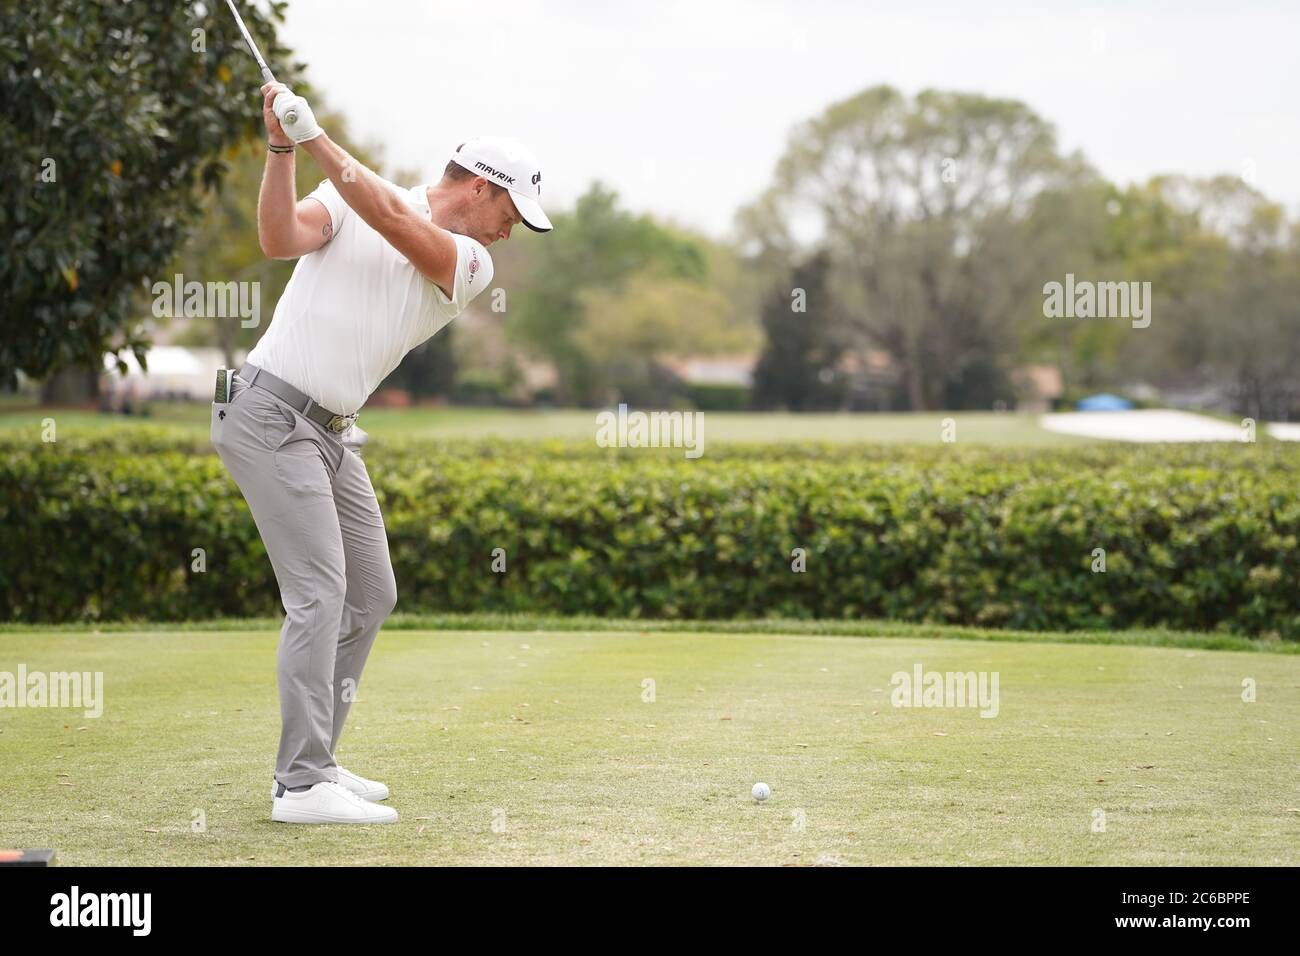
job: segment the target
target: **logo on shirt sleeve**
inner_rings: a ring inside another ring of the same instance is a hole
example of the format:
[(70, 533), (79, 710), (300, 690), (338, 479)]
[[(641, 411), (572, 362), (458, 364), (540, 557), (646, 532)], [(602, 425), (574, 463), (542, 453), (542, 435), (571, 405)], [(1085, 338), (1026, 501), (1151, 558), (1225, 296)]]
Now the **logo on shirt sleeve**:
[(478, 271), (480, 267), (480, 262), (476, 250), (471, 248), (471, 260), (468, 267), (469, 277), (468, 281), (472, 284), (475, 275)]

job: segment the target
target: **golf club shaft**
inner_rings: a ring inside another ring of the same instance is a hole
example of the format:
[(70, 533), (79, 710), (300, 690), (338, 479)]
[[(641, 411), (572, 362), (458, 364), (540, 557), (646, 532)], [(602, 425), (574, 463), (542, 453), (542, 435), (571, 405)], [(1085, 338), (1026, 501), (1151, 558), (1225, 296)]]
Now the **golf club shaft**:
[[(238, 28), (255, 60), (260, 68), (264, 81), (268, 83), (275, 82), (275, 78), (265, 61), (232, 0), (225, 0), (236, 22)], [(285, 118), (290, 124), (296, 122), (296, 113), (291, 110), (286, 113)]]

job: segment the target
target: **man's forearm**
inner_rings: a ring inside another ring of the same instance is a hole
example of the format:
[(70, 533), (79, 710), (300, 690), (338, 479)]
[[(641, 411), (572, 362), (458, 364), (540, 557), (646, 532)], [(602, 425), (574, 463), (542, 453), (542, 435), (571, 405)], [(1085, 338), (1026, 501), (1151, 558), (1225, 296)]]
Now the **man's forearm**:
[[(352, 211), (401, 255), (422, 275), (433, 282), (450, 298), (455, 290), (455, 272), (459, 259), (459, 248), (451, 232), (408, 204), (401, 190), (355, 160), (316, 126), (308, 105), (300, 96), (290, 100), (299, 112), (299, 122), (310, 120), (306, 134), (296, 128), (294, 134), (299, 145), (312, 156)], [(284, 95), (276, 83), (265, 87), (267, 97)]]
[(360, 218), (382, 235), (388, 236), (391, 226), (405, 217), (419, 221), (418, 216), (406, 205), (387, 181), (352, 158), (344, 149), (323, 134), (299, 145), (310, 154), (337, 189), (343, 199)]
[(293, 153), (268, 152), (259, 194), (257, 212), (259, 241), (264, 254), (274, 257), (291, 244), (295, 236), (296, 224), (296, 202), (295, 157)]

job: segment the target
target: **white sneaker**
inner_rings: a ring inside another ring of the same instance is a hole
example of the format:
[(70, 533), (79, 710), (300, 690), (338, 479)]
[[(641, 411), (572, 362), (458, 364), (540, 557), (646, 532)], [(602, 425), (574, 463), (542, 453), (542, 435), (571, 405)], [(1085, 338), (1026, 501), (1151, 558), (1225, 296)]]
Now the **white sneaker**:
[[(385, 784), (364, 778), (337, 766), (338, 783), (354, 794), (365, 800), (374, 802), (389, 799), (389, 790)], [(272, 795), (274, 799), (279, 787), (278, 782), (273, 780), (273, 788)]]
[(272, 798), (272, 820), (276, 822), (320, 824), (337, 823), (368, 824), (396, 822), (398, 815), (394, 809), (373, 804), (357, 796), (340, 784), (331, 782), (319, 782), (306, 791), (295, 793), (286, 789), (283, 795)]

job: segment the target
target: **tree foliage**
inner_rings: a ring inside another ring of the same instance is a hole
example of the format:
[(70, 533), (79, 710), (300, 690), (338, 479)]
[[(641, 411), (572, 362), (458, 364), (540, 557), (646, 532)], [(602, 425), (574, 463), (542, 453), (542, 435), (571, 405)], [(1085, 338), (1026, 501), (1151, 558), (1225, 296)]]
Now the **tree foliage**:
[(578, 200), (573, 211), (551, 216), (555, 229), (537, 244), (522, 290), (514, 296), (508, 314), (510, 332), (532, 350), (555, 364), (562, 384), (562, 399), (582, 403), (594, 402), (600, 393), (601, 375), (576, 334), (584, 323), (583, 291), (618, 290), (629, 277), (650, 270), (663, 277), (703, 282), (708, 272), (707, 255), (699, 243), (664, 227), (645, 215), (637, 216), (618, 208), (616, 193), (595, 182)]
[[(0, 261), (0, 285), (5, 291), (0, 327), (0, 384), (12, 386), (19, 370), (38, 378), (67, 366), (97, 367), (104, 352), (130, 347), (141, 361), (147, 342), (130, 321), (144, 281), (168, 265), (201, 211), (194, 186), (217, 187), (224, 172), (220, 151), (260, 130), (260, 75), (223, 3), (156, 0), (121, 3), (105, 0), (45, 0), (35, 4), (5, 3), (0, 18), (0, 149), (6, 168), (0, 180), (0, 228), (9, 247)], [(244, 19), (280, 79), (293, 83), (299, 72), (275, 37), (286, 4), (274, 3), (268, 15), (249, 3), (241, 5)]]
[(835, 408), (842, 400), (836, 385), (836, 370), (847, 344), (840, 338), (844, 325), (835, 314), (838, 304), (828, 288), (830, 255), (823, 249), (793, 269), (789, 284), (791, 289), (802, 296), (797, 309), (792, 293), (778, 287), (771, 288), (762, 304), (761, 319), (766, 344), (754, 371), (753, 402), (757, 408), (808, 411)]
[(888, 86), (877, 86), (836, 104), (793, 131), (768, 192), (739, 214), (738, 223), (764, 273), (783, 278), (809, 247), (825, 248), (834, 260), (832, 283), (844, 305), (843, 320), (857, 350), (884, 349), (902, 370), (908, 404), (913, 408), (982, 407), (1009, 392), (1008, 370), (1017, 350), (1016, 307), (1035, 293), (1043, 272), (1029, 228), (1036, 203), (1045, 195), (1084, 184), (1095, 178), (1081, 159), (1059, 154), (1052, 127), (1021, 103), (962, 93), (925, 91), (910, 99)]

